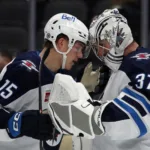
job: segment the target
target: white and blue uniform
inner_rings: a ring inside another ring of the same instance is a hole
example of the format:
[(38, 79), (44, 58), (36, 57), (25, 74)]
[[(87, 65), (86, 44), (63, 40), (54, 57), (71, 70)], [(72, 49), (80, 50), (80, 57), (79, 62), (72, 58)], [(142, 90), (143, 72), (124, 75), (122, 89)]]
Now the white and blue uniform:
[[(10, 139), (5, 129), (4, 128), (4, 123), (3, 125), (4, 120), (8, 119), (9, 113), (9, 111), (22, 112), (26, 110), (38, 110), (39, 106), (39, 91), (38, 87), (39, 87), (38, 77), (39, 69), (39, 65), (41, 60), (37, 51), (32, 51), (30, 52), (24, 53), (22, 54), (16, 58), (3, 69), (0, 75), (0, 105), (4, 107), (3, 110), (0, 106), (0, 129), (1, 127), (0, 134), (0, 149), (3, 150), (7, 150), (9, 149), (14, 150), (18, 149), (19, 150), (39, 150), (39, 140), (35, 140), (35, 139), (24, 136), (16, 139)], [(44, 65), (43, 64), (42, 75), (42, 104), (43, 110), (47, 108), (47, 103), (50, 92), (55, 74), (51, 71)], [(54, 147), (48, 146), (50, 145), (45, 144), (45, 150), (56, 150), (59, 148), (59, 144), (61, 140), (61, 136), (58, 136), (53, 144)], [(52, 144), (52, 141), (47, 142)]]
[(142, 47), (124, 57), (123, 61), (118, 71), (112, 74), (105, 89), (104, 94), (102, 98), (102, 102), (107, 102), (101, 109), (102, 113), (102, 123), (104, 127), (106, 132), (105, 132), (104, 136), (98, 136), (93, 140), (92, 145), (92, 150), (112, 150), (110, 149), (117, 150), (150, 150), (150, 68), (149, 70), (150, 62), (150, 50)]

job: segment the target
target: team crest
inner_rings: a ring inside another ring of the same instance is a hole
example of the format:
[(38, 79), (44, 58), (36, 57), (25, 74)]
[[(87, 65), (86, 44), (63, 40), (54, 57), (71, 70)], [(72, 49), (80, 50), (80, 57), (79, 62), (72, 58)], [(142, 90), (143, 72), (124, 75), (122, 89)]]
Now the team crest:
[(34, 70), (38, 72), (37, 68), (36, 70), (36, 65), (32, 62), (29, 60), (22, 60), (22, 65), (24, 66), (29, 70)]
[(136, 58), (137, 60), (141, 60), (145, 59), (146, 60), (150, 59), (150, 54), (148, 53), (138, 53), (140, 54), (135, 54), (137, 55), (130, 57), (132, 58)]

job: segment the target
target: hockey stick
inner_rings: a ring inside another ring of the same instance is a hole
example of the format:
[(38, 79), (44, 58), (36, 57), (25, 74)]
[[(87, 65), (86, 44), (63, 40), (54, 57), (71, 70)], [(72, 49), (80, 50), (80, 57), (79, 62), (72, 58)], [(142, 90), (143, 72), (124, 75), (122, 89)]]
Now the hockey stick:
[[(42, 86), (41, 88), (42, 84), (42, 68), (45, 60), (49, 54), (50, 50), (50, 48), (47, 48), (40, 62), (39, 69), (39, 113), (42, 113)], [(40, 149), (41, 150), (43, 150), (43, 142), (44, 141), (40, 140), (40, 145), (39, 143)]]

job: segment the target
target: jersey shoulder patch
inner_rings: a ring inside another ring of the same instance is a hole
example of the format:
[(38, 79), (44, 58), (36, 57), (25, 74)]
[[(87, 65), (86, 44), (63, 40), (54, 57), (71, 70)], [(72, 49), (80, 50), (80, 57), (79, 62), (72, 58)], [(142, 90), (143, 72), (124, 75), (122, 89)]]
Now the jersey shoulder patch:
[(130, 58), (135, 58), (137, 60), (145, 60), (143, 59), (147, 60), (150, 59), (150, 53), (140, 53), (136, 54)]
[(148, 71), (150, 72), (147, 68), (149, 67), (150, 63), (150, 50), (145, 48), (138, 48), (137, 50), (124, 57), (124, 59), (121, 65), (119, 70), (121, 70), (125, 72), (126, 74), (130, 74), (133, 73), (134, 70), (134, 73), (137, 72), (148, 72)]
[(22, 64), (21, 62), (22, 66), (25, 66), (29, 71), (34, 70), (38, 72), (38, 70), (36, 66), (32, 61), (28, 60), (22, 60)]

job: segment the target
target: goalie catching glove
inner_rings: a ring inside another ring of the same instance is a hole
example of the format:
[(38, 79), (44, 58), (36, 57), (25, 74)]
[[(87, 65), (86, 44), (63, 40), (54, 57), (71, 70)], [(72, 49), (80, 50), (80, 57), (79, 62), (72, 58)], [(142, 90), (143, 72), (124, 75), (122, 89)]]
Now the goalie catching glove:
[(51, 118), (57, 130), (61, 133), (66, 134), (70, 134), (76, 136), (82, 136), (89, 139), (93, 139), (95, 136), (95, 134), (99, 134), (103, 133), (103, 127), (101, 130), (96, 124), (94, 118), (94, 114), (96, 111), (98, 109), (91, 104), (92, 100), (84, 86), (80, 83), (76, 83), (71, 76), (59, 74), (58, 73), (55, 77), (54, 81), (53, 86), (49, 100), (48, 107), (48, 111)]

